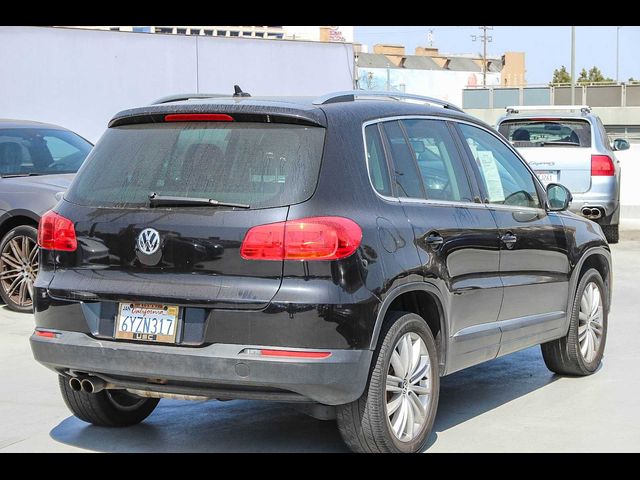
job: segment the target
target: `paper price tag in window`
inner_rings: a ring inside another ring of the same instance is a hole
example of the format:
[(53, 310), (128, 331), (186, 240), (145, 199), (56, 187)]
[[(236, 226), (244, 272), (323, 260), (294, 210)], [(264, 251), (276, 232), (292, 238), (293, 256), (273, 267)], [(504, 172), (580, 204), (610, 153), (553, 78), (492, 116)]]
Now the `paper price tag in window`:
[(505, 200), (503, 188), (496, 161), (491, 151), (481, 150), (477, 150), (477, 158), (485, 178), (487, 188), (490, 201), (493, 202), (501, 202)]

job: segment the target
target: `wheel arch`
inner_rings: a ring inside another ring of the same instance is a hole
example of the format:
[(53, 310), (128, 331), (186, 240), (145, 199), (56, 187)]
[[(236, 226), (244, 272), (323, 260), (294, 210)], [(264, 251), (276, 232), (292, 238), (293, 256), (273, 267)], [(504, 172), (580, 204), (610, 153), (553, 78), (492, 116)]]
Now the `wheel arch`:
[(24, 209), (11, 210), (0, 215), (0, 242), (9, 231), (18, 226), (23, 225), (28, 225), (37, 227), (40, 217), (32, 211)]
[(370, 347), (373, 351), (377, 346), (381, 330), (388, 312), (398, 310), (406, 311), (420, 315), (425, 321), (433, 333), (437, 348), (440, 373), (445, 372), (445, 367), (448, 333), (446, 316), (440, 291), (434, 286), (428, 283), (412, 282), (397, 287), (389, 293), (379, 308), (371, 340)]
[(601, 275), (607, 289), (607, 297), (606, 302), (607, 308), (607, 312), (610, 310), (613, 281), (612, 261), (610, 252), (602, 246), (587, 249), (574, 268), (570, 281), (569, 291), (570, 293), (567, 305), (566, 331), (568, 331), (570, 320), (571, 311), (575, 298), (578, 285), (585, 272), (594, 267)]

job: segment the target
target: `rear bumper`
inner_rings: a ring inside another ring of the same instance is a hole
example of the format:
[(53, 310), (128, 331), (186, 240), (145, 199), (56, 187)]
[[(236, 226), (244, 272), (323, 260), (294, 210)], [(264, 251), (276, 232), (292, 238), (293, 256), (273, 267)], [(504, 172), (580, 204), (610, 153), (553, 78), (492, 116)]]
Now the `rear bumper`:
[(612, 177), (592, 177), (591, 186), (588, 192), (578, 193), (572, 193), (573, 200), (569, 208), (570, 211), (582, 216), (581, 210), (585, 207), (595, 208), (596, 207), (604, 211), (603, 216), (596, 222), (603, 224), (617, 224), (619, 220), (619, 175)]
[(32, 335), (30, 341), (35, 360), (63, 375), (73, 371), (99, 376), (119, 386), (171, 393), (201, 395), (222, 399), (243, 398), (289, 401), (311, 401), (329, 405), (345, 404), (359, 398), (365, 387), (372, 355), (371, 350), (331, 350), (331, 356), (322, 359), (267, 357), (239, 353), (247, 348), (269, 348), (264, 346), (225, 344), (214, 344), (200, 348), (142, 344), (96, 339), (81, 332), (59, 331), (58, 338), (46, 338)]

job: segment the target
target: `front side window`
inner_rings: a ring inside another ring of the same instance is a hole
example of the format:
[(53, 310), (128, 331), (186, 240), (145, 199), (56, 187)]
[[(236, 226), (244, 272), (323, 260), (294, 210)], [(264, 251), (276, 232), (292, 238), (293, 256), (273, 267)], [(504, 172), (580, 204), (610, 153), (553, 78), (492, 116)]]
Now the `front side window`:
[(460, 124), (459, 127), (469, 147), (478, 167), (489, 203), (523, 207), (540, 208), (540, 202), (532, 175), (519, 158), (501, 141), (495, 136), (482, 129), (466, 124)]
[(325, 128), (296, 125), (237, 122), (174, 122), (155, 124), (136, 124), (109, 128), (98, 143), (65, 196), (68, 201), (82, 205), (113, 207), (149, 207), (149, 194), (154, 193), (164, 196), (192, 197), (244, 204), (248, 204), (252, 208), (268, 208), (299, 203), (309, 198), (315, 189), (318, 178), (325, 133)]
[(11, 129), (0, 129), (0, 175), (36, 175), (74, 173), (78, 170), (91, 150), (92, 145), (81, 137), (74, 133), (66, 130), (31, 128), (15, 128)]
[(452, 201), (473, 202), (470, 187), (463, 163), (447, 126), (443, 121), (413, 119), (402, 121), (408, 136), (424, 185), (428, 199)]

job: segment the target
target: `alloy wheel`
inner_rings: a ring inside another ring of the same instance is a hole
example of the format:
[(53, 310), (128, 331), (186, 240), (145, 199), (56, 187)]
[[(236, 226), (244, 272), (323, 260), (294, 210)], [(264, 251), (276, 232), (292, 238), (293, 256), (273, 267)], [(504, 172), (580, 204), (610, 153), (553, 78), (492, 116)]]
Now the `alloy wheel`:
[(427, 419), (432, 390), (432, 368), (426, 345), (418, 334), (410, 332), (403, 335), (397, 342), (393, 350), (386, 378), (386, 413), (391, 430), (397, 439), (404, 442), (411, 441), (419, 435)]
[(596, 283), (591, 282), (586, 285), (581, 298), (579, 314), (578, 337), (581, 354), (584, 360), (588, 363), (594, 360), (599, 350), (600, 345), (602, 341), (604, 331), (603, 318), (603, 308), (602, 295), (600, 289)]
[(33, 286), (38, 270), (38, 245), (34, 240), (24, 235), (19, 235), (8, 241), (0, 253), (0, 286), (8, 298), (20, 307), (30, 307), (33, 303)]

